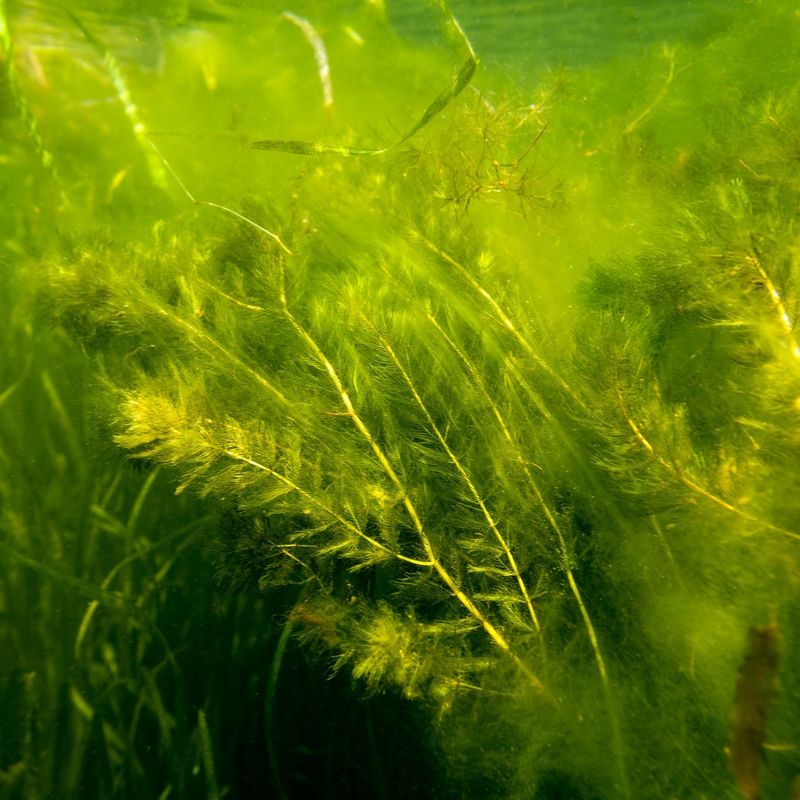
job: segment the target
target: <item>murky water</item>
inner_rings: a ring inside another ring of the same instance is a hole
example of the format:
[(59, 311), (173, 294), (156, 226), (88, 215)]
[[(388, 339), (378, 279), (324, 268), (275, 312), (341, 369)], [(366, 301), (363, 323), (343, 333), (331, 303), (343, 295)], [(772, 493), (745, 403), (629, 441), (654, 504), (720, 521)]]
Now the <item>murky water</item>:
[(701, 2), (297, 2), (48, 3), (0, 1), (0, 630), (0, 798), (653, 798), (796, 798), (800, 789), (798, 409), (800, 405), (800, 346), (796, 333), (800, 172), (800, 17), (791, 3)]

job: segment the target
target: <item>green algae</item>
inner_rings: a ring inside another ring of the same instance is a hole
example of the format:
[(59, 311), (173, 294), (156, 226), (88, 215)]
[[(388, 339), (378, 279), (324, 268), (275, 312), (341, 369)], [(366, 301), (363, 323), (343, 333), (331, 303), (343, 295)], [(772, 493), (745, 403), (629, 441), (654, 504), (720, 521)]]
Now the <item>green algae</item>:
[[(73, 25), (57, 64), (61, 91), (76, 102), (104, 86), (112, 108), (56, 103), (19, 75), (4, 127), (18, 134), (5, 160), (20, 178), (41, 155), (28, 108), (58, 162), (69, 207), (55, 200), (35, 216), (20, 198), (5, 233), (16, 277), (52, 320), (81, 345), (96, 377), (85, 389), (106, 437), (147, 467), (163, 466), (178, 494), (174, 514), (188, 514), (186, 497), (201, 497), (227, 515), (210, 530), (220, 583), (263, 595), (286, 625), (275, 637), (266, 714), (274, 790), (298, 793), (276, 747), (275, 689), (290, 634), (311, 655), (354, 682), (353, 697), (393, 692), (422, 711), (445, 796), (557, 798), (789, 797), (799, 764), (797, 552), (799, 542), (797, 435), (800, 357), (795, 328), (800, 97), (791, 59), (799, 38), (795, 14), (777, 6), (742, 9), (701, 41), (667, 42), (593, 66), (542, 70), (535, 81), (475, 69), (475, 58), (402, 40), (373, 5), (350, 12), (300, 8), (325, 40), (336, 101), (326, 110), (307, 40), (245, 8), (248, 36), (217, 21), (174, 38), (157, 81), (115, 57), (97, 22)], [(194, 745), (210, 797), (236, 790), (236, 778), (218, 758), (210, 709), (189, 715), (183, 743), (172, 748), (172, 714), (153, 699), (152, 712), (175, 776), (178, 753)], [(769, 622), (780, 632), (779, 687), (768, 705), (755, 693), (748, 736), (734, 726), (748, 694), (746, 640)], [(4, 528), (3, 547), (19, 553), (13, 566), (112, 609), (108, 582), (62, 572)], [(52, 384), (44, 390), (75, 465), (85, 456)], [(111, 773), (128, 757), (116, 726), (102, 728)], [(95, 717), (86, 687), (72, 686), (72, 706), (87, 724)], [(22, 199), (51, 191), (45, 169), (20, 189)], [(11, 786), (35, 758), (24, 754), (3, 768)], [(12, 397), (21, 372), (12, 370), (3, 397)], [(206, 702), (224, 702), (224, 688), (211, 687)], [(134, 101), (141, 128), (123, 123)], [(181, 109), (163, 100), (181, 91)]]

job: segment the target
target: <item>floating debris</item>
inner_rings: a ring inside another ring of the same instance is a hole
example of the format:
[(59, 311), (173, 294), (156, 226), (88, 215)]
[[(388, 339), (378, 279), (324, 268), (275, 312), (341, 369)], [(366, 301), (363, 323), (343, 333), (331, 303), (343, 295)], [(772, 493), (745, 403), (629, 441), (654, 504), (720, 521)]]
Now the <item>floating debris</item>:
[(761, 797), (759, 770), (763, 755), (769, 711), (777, 691), (780, 654), (777, 622), (773, 621), (767, 626), (752, 626), (748, 632), (747, 642), (737, 681), (731, 719), (731, 735), (729, 751), (730, 764), (740, 791), (747, 800), (757, 800)]
[(333, 110), (333, 92), (330, 69), (326, 48), (323, 39), (310, 21), (289, 11), (284, 11), (281, 16), (295, 25), (300, 29), (311, 46), (313, 50), (323, 94), (323, 106), (326, 112), (330, 114)]

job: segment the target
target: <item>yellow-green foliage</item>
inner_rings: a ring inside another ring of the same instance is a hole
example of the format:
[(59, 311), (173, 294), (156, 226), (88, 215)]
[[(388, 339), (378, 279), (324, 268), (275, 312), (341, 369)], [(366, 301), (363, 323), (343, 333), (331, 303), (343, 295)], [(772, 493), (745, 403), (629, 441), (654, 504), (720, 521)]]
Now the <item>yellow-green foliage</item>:
[[(303, 584), (289, 619), (301, 639), (373, 693), (391, 688), (429, 708), (444, 748), (473, 796), (604, 798), (737, 797), (725, 752), (737, 671), (748, 629), (775, 619), (783, 639), (783, 689), (768, 719), (775, 768), (762, 779), (774, 797), (786, 797), (798, 763), (798, 614), (800, 347), (795, 326), (797, 308), (800, 93), (790, 65), (772, 55), (797, 52), (797, 19), (779, 9), (754, 8), (705, 44), (666, 46), (598, 68), (543, 74), (536, 89), (492, 87), (492, 76), (472, 78), (469, 58), (416, 55), (365, 16), (365, 30), (440, 82), (390, 134), (370, 104), (370, 87), (352, 92), (347, 125), (297, 117), (246, 137), (264, 152), (207, 146), (207, 155), (237, 153), (236, 177), (225, 183), (220, 165), (198, 165), (174, 142), (142, 155), (138, 181), (156, 151), (185, 195), (227, 205), (148, 216), (148, 235), (110, 224), (106, 240), (87, 233), (36, 263), (52, 312), (96, 359), (115, 441), (133, 457), (172, 467), (176, 486), (213, 497), (244, 520), (222, 559), (266, 589)], [(392, 114), (405, 107), (405, 88), (380, 79)], [(289, 104), (297, 79), (269, 85)], [(375, 53), (362, 56), (378, 76), (388, 63)], [(234, 199), (252, 168), (247, 202)], [(292, 184), (269, 176), (295, 174)]]

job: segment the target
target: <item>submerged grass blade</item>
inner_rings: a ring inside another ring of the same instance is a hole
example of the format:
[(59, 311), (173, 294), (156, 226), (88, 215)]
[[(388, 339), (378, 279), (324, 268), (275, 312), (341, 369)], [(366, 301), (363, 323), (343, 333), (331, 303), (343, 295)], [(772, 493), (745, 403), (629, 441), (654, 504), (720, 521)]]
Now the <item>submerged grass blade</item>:
[(197, 728), (199, 738), (200, 750), (206, 778), (207, 796), (208, 800), (220, 800), (221, 796), (216, 774), (214, 761), (212, 741), (205, 713), (203, 709), (199, 709)]
[(47, 147), (40, 131), (38, 122), (32, 112), (20, 86), (19, 77), (14, 63), (13, 40), (6, 0), (0, 0), (0, 46), (5, 64), (5, 76), (15, 108), (28, 136), (32, 142), (42, 167), (48, 172), (60, 196), (62, 203), (68, 205), (68, 200), (56, 164), (55, 156)]
[(280, 738), (274, 722), (276, 704), (278, 697), (277, 688), (286, 650), (293, 631), (293, 619), (290, 615), (282, 625), (280, 634), (273, 653), (265, 694), (264, 717), (268, 757), (277, 795), (281, 800), (285, 800), (288, 796), (283, 788), (278, 753), (278, 742)]
[(299, 28), (313, 49), (323, 95), (323, 107), (327, 113), (331, 113), (333, 109), (333, 91), (329, 63), (326, 49), (323, 39), (310, 21), (289, 11), (284, 11), (281, 16)]
[(104, 590), (87, 581), (61, 571), (43, 562), (31, 557), (0, 541), (0, 551), (10, 558), (42, 576), (74, 591), (85, 598), (105, 605), (116, 610), (122, 610), (136, 617), (135, 609), (129, 605), (125, 599), (115, 593)]
[(131, 129), (145, 157), (151, 179), (157, 188), (166, 189), (167, 185), (166, 173), (161, 162), (153, 153), (148, 144), (147, 129), (138, 107), (135, 103), (126, 79), (118, 61), (106, 46), (92, 33), (75, 13), (71, 11), (66, 11), (70, 18), (101, 58), (106, 71), (109, 76), (126, 115), (130, 123)]

